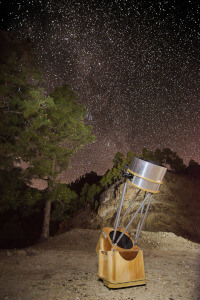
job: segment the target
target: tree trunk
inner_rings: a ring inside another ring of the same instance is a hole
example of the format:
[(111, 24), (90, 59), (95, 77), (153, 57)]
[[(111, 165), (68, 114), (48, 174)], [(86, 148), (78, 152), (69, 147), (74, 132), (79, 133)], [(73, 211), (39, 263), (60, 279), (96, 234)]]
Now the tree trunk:
[(42, 230), (41, 236), (41, 240), (44, 240), (49, 238), (49, 234), (50, 222), (51, 204), (51, 201), (47, 199), (45, 203), (44, 214)]
[[(48, 239), (49, 237), (50, 228), (50, 224), (51, 206), (51, 200), (47, 199), (46, 199), (44, 211), (43, 223), (42, 230), (40, 238), (42, 240)], [(53, 178), (49, 176), (48, 177), (47, 182), (48, 183), (47, 194), (48, 192), (49, 196), (55, 187), (55, 184)], [(55, 160), (53, 160), (52, 165), (52, 174), (54, 174), (55, 168)]]

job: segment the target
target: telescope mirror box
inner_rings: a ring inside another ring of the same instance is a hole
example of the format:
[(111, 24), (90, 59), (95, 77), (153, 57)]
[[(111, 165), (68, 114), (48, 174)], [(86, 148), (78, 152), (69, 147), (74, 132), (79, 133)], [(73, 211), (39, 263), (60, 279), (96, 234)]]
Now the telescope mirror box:
[[(98, 276), (108, 288), (119, 288), (142, 285), (146, 284), (143, 256), (143, 251), (136, 245), (143, 226), (152, 198), (153, 194), (159, 193), (167, 168), (155, 164), (138, 158), (134, 157), (128, 169), (126, 170), (127, 178), (125, 182), (115, 221), (113, 228), (108, 227), (104, 227), (101, 233), (96, 249), (98, 257)], [(120, 219), (124, 198), (128, 183), (138, 189), (136, 194), (130, 202), (129, 206), (124, 214)], [(134, 213), (126, 227), (122, 228), (120, 225), (134, 203), (138, 195), (143, 191), (144, 193), (144, 198), (139, 206)], [(139, 219), (134, 240), (127, 231), (128, 228), (134, 220), (137, 214), (139, 214)]]

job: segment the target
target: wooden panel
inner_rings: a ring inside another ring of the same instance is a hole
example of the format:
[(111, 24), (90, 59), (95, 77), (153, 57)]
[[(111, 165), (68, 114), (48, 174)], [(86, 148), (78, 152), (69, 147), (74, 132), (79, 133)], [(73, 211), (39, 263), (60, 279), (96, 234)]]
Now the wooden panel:
[(108, 261), (107, 256), (107, 252), (101, 251), (99, 251), (99, 261), (98, 274), (99, 278), (103, 279), (106, 278), (107, 278), (108, 263), (106, 262)]
[(143, 261), (143, 254), (141, 250), (140, 250), (137, 255), (133, 260), (127, 260), (122, 257), (118, 251), (115, 252), (115, 261), (117, 273), (116, 271), (116, 277), (115, 281), (118, 282), (127, 282), (132, 281), (137, 279), (141, 279), (145, 278), (144, 266)]

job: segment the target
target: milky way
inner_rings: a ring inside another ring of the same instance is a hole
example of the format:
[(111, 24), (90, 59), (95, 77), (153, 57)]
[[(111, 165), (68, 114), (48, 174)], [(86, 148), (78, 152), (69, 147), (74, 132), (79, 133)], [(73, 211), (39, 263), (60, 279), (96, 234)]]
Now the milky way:
[(63, 180), (71, 181), (83, 174), (92, 170), (102, 174), (112, 165), (112, 159), (117, 150), (126, 153), (129, 149), (140, 154), (143, 147), (151, 149), (168, 147), (175, 151), (187, 162), (192, 158), (200, 163), (200, 129), (199, 68), (199, 8), (198, 1), (118, 1), (92, 1), (88, 0), (78, 1), (66, 1), (62, 0), (48, 1), (10, 1), (6, 5), (6, 13), (2, 20), (3, 28), (15, 33), (18, 38), (29, 37), (33, 43), (37, 54), (37, 60), (44, 74), (44, 87), (49, 91), (58, 85), (67, 84), (78, 94), (80, 102), (86, 106), (87, 112), (86, 122), (92, 125), (98, 142), (87, 146), (73, 159), (71, 168), (63, 174)]

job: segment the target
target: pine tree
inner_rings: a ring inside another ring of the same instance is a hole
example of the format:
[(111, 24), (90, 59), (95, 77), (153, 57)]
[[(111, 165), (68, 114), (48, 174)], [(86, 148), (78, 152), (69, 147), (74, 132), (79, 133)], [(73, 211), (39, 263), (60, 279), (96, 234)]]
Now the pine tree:
[[(94, 141), (94, 137), (92, 135), (92, 127), (84, 125), (85, 108), (78, 103), (76, 96), (66, 85), (55, 90), (48, 99), (48, 105), (45, 101), (41, 108), (37, 113), (33, 113), (31, 122), (27, 124), (25, 130), (21, 131), (18, 137), (17, 143), (21, 156), (25, 161), (29, 162), (30, 166), (26, 172), (30, 177), (34, 176), (46, 180), (48, 186), (47, 190), (50, 194), (55, 187), (57, 180), (59, 174), (68, 167), (71, 158), (73, 154), (86, 144)], [(49, 227), (51, 207), (52, 200), (48, 199), (46, 201), (44, 212), (44, 220), (41, 237), (44, 238), (48, 238), (49, 234)], [(39, 94), (34, 97), (40, 99)]]
[[(1, 120), (0, 127), (0, 168), (6, 170), (11, 170), (18, 163), (26, 162), (28, 167), (23, 173), (23, 177), (26, 182), (33, 178), (41, 178), (47, 181), (48, 188), (47, 189), (48, 194), (52, 193), (58, 181), (58, 175), (68, 167), (72, 155), (82, 147), (88, 143), (94, 141), (94, 136), (92, 136), (92, 127), (84, 125), (85, 110), (83, 106), (78, 103), (77, 96), (66, 86), (58, 88), (49, 96), (39, 87), (39, 82), (40, 74), (34, 66), (28, 51), (26, 56), (20, 47), (17, 55), (12, 55), (5, 60), (0, 60), (0, 116)], [(44, 220), (41, 237), (48, 238), (50, 221), (51, 205), (52, 199), (47, 199), (44, 211)]]

